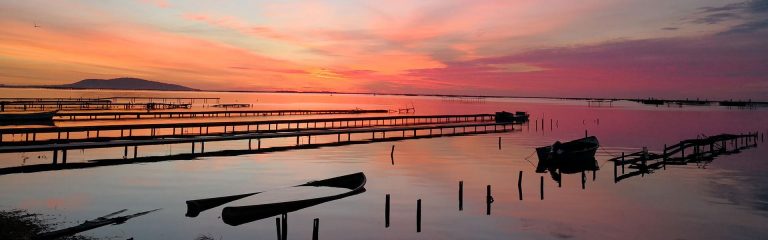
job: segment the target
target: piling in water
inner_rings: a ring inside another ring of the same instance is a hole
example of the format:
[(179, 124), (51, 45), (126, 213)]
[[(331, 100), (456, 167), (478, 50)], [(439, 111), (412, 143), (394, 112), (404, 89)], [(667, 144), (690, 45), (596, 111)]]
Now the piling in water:
[(318, 240), (319, 230), (319, 219), (317, 218), (315, 218), (313, 222), (313, 232), (312, 239), (314, 240)]
[(275, 219), (276, 225), (277, 236), (277, 240), (281, 240), (283, 239), (282, 236), (281, 224), (281, 220), (279, 217)]
[(387, 229), (390, 225), (390, 194), (386, 194), (385, 203), (385, 226)]
[(282, 233), (281, 235), (283, 240), (286, 240), (287, 238), (287, 213), (283, 213), (282, 216)]
[(544, 176), (540, 176), (540, 199), (543, 200), (544, 198)]
[(458, 195), (459, 201), (459, 211), (463, 211), (463, 181), (460, 181), (459, 184), (459, 191)]
[(523, 171), (519, 171), (518, 184), (518, 186), (519, 200), (523, 200), (522, 180)]
[(487, 207), (486, 212), (487, 215), (490, 215), (491, 213), (491, 205), (494, 201), (494, 200), (491, 193), (491, 185), (487, 185), (486, 203)]
[(417, 229), (417, 232), (421, 232), (421, 199), (418, 199), (417, 202), (417, 221), (416, 225)]

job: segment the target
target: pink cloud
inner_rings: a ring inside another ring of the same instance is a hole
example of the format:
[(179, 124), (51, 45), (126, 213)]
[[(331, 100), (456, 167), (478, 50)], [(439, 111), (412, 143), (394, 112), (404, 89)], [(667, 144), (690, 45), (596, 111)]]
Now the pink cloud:
[[(488, 85), (498, 87), (494, 94), (509, 95), (556, 96), (586, 96), (619, 97), (625, 96), (681, 98), (711, 97), (730, 98), (736, 96), (745, 98), (764, 99), (768, 92), (768, 69), (764, 66), (768, 59), (768, 47), (753, 35), (711, 35), (700, 37), (618, 41), (601, 44), (536, 50), (504, 56), (449, 63), (446, 68), (415, 69), (410, 72), (411, 76), (452, 82), (473, 83), (478, 86)], [(533, 71), (509, 71), (498, 66), (502, 64), (521, 64), (541, 68)]]

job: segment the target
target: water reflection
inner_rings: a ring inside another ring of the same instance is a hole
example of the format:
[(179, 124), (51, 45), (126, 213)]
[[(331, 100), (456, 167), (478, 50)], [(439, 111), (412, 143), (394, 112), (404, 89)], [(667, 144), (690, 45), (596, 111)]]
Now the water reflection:
[(583, 173), (586, 171), (599, 171), (599, 166), (597, 160), (593, 157), (587, 157), (583, 158), (562, 159), (562, 161), (545, 161), (539, 160), (536, 171), (538, 173), (544, 173), (548, 172), (554, 181), (560, 183), (562, 178), (562, 174), (570, 174)]

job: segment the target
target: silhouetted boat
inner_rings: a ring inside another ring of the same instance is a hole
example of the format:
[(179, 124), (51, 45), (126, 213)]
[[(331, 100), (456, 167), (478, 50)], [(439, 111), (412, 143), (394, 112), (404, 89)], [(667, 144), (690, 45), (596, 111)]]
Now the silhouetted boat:
[(599, 146), (599, 142), (595, 135), (568, 142), (562, 143), (558, 141), (551, 146), (535, 148), (539, 159), (539, 163), (536, 172), (544, 172), (547, 168), (547, 166), (560, 165), (567, 161), (577, 161), (575, 162), (583, 161), (594, 160), (594, 156)]
[(350, 191), (335, 195), (308, 199), (265, 204), (231, 207), (225, 207), (222, 212), (222, 218), (225, 223), (235, 226), (241, 224), (274, 216), (281, 214), (298, 210), (316, 205), (330, 201), (335, 200), (365, 192), (364, 186), (367, 180), (363, 172), (351, 174), (323, 180), (309, 182), (298, 186), (332, 187), (349, 189)]
[(501, 123), (520, 122), (524, 122), (528, 121), (529, 117), (528, 113), (519, 111), (514, 114), (513, 114), (509, 112), (503, 111), (501, 112), (496, 112), (495, 115), (495, 119), (497, 123)]
[(38, 112), (0, 112), (0, 122), (15, 122), (21, 125), (28, 121), (35, 122), (52, 121), (54, 117), (58, 110), (54, 111)]

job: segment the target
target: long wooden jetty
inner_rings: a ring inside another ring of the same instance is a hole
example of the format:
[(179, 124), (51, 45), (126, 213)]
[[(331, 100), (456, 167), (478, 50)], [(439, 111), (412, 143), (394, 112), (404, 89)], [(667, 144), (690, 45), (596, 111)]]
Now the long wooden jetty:
[(219, 104), (220, 99), (211, 97), (110, 97), (106, 98), (0, 98), (0, 112), (5, 111), (34, 111), (57, 110), (113, 110), (117, 109), (128, 110), (141, 110), (191, 108), (192, 105), (198, 103), (205, 105), (211, 103)]
[[(647, 174), (655, 169), (666, 168), (666, 165), (685, 165), (691, 163), (697, 163), (712, 160), (719, 155), (736, 153), (741, 150), (757, 146), (758, 138), (758, 133), (751, 133), (747, 134), (722, 134), (699, 139), (693, 139), (685, 140), (673, 145), (664, 147), (662, 153), (657, 153), (649, 152), (646, 148), (642, 151), (622, 155), (608, 160), (614, 162), (614, 178), (616, 182), (635, 176)], [(635, 169), (632, 172), (626, 173), (626, 168)]]
[[(180, 159), (191, 159), (203, 156), (227, 156), (252, 153), (311, 148), (352, 144), (362, 144), (380, 141), (393, 141), (412, 138), (427, 138), (516, 131), (515, 126), (522, 123), (507, 122), (503, 123), (489, 122), (479, 123), (465, 123), (395, 126), (314, 130), (287, 132), (251, 133), (211, 136), (198, 136), (183, 138), (167, 138), (136, 140), (118, 140), (99, 142), (82, 142), (41, 144), (18, 146), (0, 146), (0, 153), (52, 152), (51, 164), (39, 164), (0, 168), (0, 175), (5, 174), (46, 171), (64, 169), (74, 169), (135, 163), (142, 162), (153, 162)], [(72, 150), (105, 149), (121, 149), (123, 153), (122, 159), (95, 159), (83, 162), (67, 163), (67, 153)], [(161, 156), (146, 155), (139, 157), (139, 146), (160, 145), (169, 145), (172, 144), (190, 144), (190, 151)], [(210, 152), (205, 152), (205, 144), (209, 142), (238, 141), (247, 140), (240, 149), (233, 149), (233, 144), (228, 144), (228, 149)], [(296, 144), (287, 146), (271, 146), (265, 149), (261, 147), (263, 140), (276, 138), (296, 138)], [(335, 141), (323, 142), (319, 136), (330, 136), (336, 135)], [(134, 153), (131, 158), (129, 149)]]
[[(473, 114), (469, 115), (433, 115), (411, 116), (389, 116), (342, 118), (326, 118), (275, 120), (207, 122), (175, 123), (133, 124), (82, 126), (49, 127), (35, 128), (16, 128), (0, 129), (0, 145), (21, 145), (94, 141), (103, 141), (123, 139), (137, 139), (213, 135), (222, 135), (240, 133), (258, 133), (287, 131), (326, 130), (340, 128), (353, 128), (383, 126), (412, 125), (437, 124), (469, 122), (480, 122), (495, 121), (495, 114)], [(24, 137), (16, 139), (16, 135)]]
[(35, 111), (58, 110), (113, 110), (117, 109), (124, 110), (149, 110), (168, 109), (191, 108), (191, 104), (185, 103), (118, 103), (107, 100), (89, 100), (87, 101), (18, 101), (0, 102), (0, 112), (5, 111)]
[(340, 109), (336, 110), (228, 110), (206, 111), (160, 111), (148, 112), (126, 111), (112, 111), (90, 112), (69, 112), (57, 113), (54, 119), (59, 121), (66, 120), (109, 120), (132, 119), (147, 119), (170, 118), (187, 118), (210, 117), (234, 117), (257, 116), (273, 116), (296, 115), (344, 114), (386, 113), (389, 111), (374, 109), (370, 110), (358, 109)]

